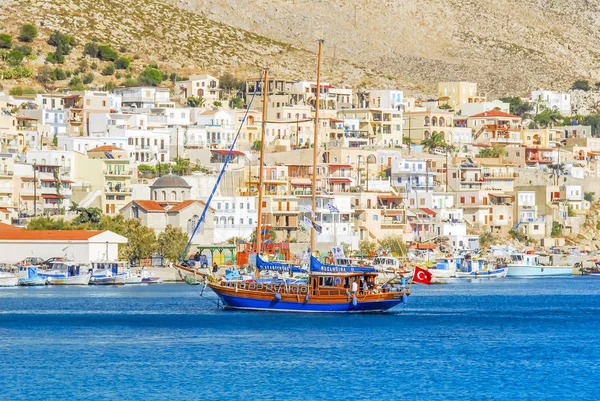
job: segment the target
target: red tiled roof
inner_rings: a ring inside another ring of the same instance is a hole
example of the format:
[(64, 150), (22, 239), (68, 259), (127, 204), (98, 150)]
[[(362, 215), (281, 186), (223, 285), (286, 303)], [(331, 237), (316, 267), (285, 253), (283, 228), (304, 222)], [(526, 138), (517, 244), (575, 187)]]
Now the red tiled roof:
[(57, 182), (57, 180), (55, 179), (42, 179), (39, 181), (46, 182)]
[(88, 152), (97, 151), (110, 151), (114, 150), (123, 151), (124, 149), (115, 146), (109, 145), (104, 145), (102, 146), (101, 146), (88, 150)]
[(7, 208), (1, 207), (0, 208), (0, 212), (5, 213), (10, 213), (10, 212)]
[(351, 179), (347, 178), (329, 178), (328, 180), (333, 183), (351, 183)]
[(179, 203), (172, 207), (169, 211), (179, 211), (184, 209), (196, 202), (198, 202), (195, 200), (187, 200)]
[(471, 116), (469, 118), (490, 117), (504, 117), (517, 119), (521, 119), (520, 117), (498, 110), (491, 110)]
[(42, 198), (47, 199), (57, 199), (59, 198), (58, 195), (52, 194), (41, 194)]
[(158, 211), (162, 212), (166, 211), (164, 209), (158, 202), (150, 200), (136, 200), (132, 202), (138, 205), (138, 206), (147, 211)]
[(5, 224), (0, 224), (0, 240), (54, 240), (58, 241), (63, 240), (87, 240), (106, 231), (100, 230), (27, 230), (9, 225)]

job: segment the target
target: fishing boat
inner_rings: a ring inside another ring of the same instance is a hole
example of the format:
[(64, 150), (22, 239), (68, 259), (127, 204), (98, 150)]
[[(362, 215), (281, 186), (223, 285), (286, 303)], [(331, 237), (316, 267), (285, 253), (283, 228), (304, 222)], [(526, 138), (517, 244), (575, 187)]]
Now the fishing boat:
[(144, 268), (142, 271), (141, 279), (141, 283), (146, 284), (159, 284), (163, 283), (163, 279), (160, 277), (154, 275), (154, 272), (150, 272)]
[(456, 257), (450, 254), (445, 257), (436, 259), (434, 267), (429, 268), (427, 269), (432, 275), (431, 283), (438, 284), (442, 284), (447, 282), (448, 280), (456, 278), (457, 264), (460, 264), (460, 257)]
[(532, 253), (512, 253), (510, 256), (510, 263), (506, 264), (507, 270), (508, 268), (507, 277), (543, 277), (566, 276), (572, 276), (572, 266), (565, 264), (555, 264), (552, 256), (550, 256), (547, 263), (541, 263), (539, 255)]
[(311, 255), (310, 273), (307, 281), (295, 283), (282, 282), (281, 284), (269, 282), (265, 283), (254, 281), (230, 280), (210, 280), (206, 285), (218, 295), (225, 308), (230, 309), (278, 311), (297, 312), (378, 312), (385, 311), (405, 301), (410, 292), (407, 287), (398, 289), (390, 286), (384, 287), (377, 285), (376, 280), (378, 274), (374, 268), (361, 268), (349, 266), (326, 265), (319, 262), (315, 257)]
[(486, 259), (478, 257), (471, 257), (468, 254), (461, 262), (455, 273), (456, 278), (470, 279), (487, 278), (502, 278), (506, 276), (508, 269), (504, 266), (497, 264), (493, 268), (489, 268), (488, 264)]
[(378, 281), (387, 281), (402, 277), (406, 278), (410, 278), (413, 274), (413, 270), (408, 268), (400, 263), (400, 260), (394, 257), (390, 256), (376, 256), (373, 261), (373, 266), (380, 274), (378, 277)]
[(38, 275), (38, 266), (24, 266), (22, 265), (18, 267), (20, 271), (18, 283), (19, 286), (42, 286), (46, 285), (46, 279)]
[(91, 277), (91, 271), (81, 264), (72, 262), (55, 262), (50, 265), (50, 269), (45, 271), (38, 271), (39, 276), (46, 279), (47, 284), (52, 285), (88, 285)]
[(9, 271), (0, 270), (0, 287), (13, 287), (18, 285), (18, 281), (19, 279), (17, 275)]

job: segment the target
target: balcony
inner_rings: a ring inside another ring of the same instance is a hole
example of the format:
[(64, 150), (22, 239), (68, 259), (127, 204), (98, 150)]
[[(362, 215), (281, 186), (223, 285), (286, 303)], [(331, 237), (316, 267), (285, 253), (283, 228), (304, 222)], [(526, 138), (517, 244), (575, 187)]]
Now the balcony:
[(0, 170), (0, 177), (4, 176), (7, 177), (12, 177), (14, 174), (14, 170), (10, 170), (6, 169), (4, 170)]
[(501, 144), (505, 143), (518, 144), (522, 143), (522, 139), (520, 137), (518, 138), (510, 138), (512, 137), (504, 138), (500, 137), (498, 138), (492, 138), (490, 139), (490, 143), (497, 143)]
[(108, 188), (105, 189), (105, 193), (107, 194), (126, 193), (124, 194), (130, 193), (132, 192), (132, 188), (125, 187), (113, 188), (108, 187)]
[(133, 174), (129, 171), (105, 171), (102, 173), (106, 176), (117, 177), (129, 177)]
[(519, 174), (516, 172), (510, 172), (508, 173), (484, 173), (483, 176), (486, 180), (489, 179), (511, 179), (518, 178)]

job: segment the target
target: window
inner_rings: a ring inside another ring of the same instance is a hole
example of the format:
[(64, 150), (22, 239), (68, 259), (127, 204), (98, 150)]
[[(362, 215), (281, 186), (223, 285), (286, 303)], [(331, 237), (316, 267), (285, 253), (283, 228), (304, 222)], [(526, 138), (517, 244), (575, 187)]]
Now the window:
[(252, 225), (253, 223), (253, 219), (251, 218), (249, 218), (249, 225)]
[(465, 202), (465, 197), (460, 197), (460, 203), (464, 204)]
[(378, 221), (378, 217), (380, 216), (377, 215), (373, 215), (373, 221)]
[(539, 225), (534, 225), (534, 230), (538, 230), (539, 229)]
[(474, 204), (475, 202), (475, 197), (471, 197), (471, 203)]
[(504, 220), (504, 215), (500, 215), (499, 218), (499, 220)]

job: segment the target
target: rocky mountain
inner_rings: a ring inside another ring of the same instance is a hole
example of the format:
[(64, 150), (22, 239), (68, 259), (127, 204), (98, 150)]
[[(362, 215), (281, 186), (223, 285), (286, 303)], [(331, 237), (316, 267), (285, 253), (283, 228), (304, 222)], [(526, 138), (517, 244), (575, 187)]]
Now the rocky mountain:
[(369, 0), (360, 2), (343, 0), (168, 0), (175, 4), (215, 20), (306, 49), (317, 38), (325, 38), (328, 61), (335, 62), (340, 59), (350, 59), (361, 65), (376, 68), (400, 86), (431, 92), (439, 80), (466, 80), (480, 82), (482, 91), (492, 94), (525, 94), (532, 89), (544, 88), (567, 89), (577, 77), (594, 81), (600, 80), (599, 58), (600, 54), (600, 2), (587, 0)]
[[(436, 83), (445, 80), (464, 80), (480, 82), (481, 91), (490, 95), (527, 94), (530, 89), (544, 88), (564, 90), (577, 78), (589, 79), (593, 83), (600, 80), (600, 2), (584, 0), (368, 0), (361, 2), (342, 0), (166, 0), (0, 0), (0, 31), (9, 31), (15, 36), (22, 22), (32, 22), (42, 27), (42, 40), (55, 28), (71, 34), (82, 44), (94, 37), (117, 47), (123, 46), (139, 60), (133, 67), (138, 69), (145, 62), (156, 61), (162, 68), (184, 74), (207, 71), (218, 75), (229, 70), (241, 77), (257, 74), (266, 65), (277, 77), (312, 79), (315, 75), (315, 39), (325, 39), (323, 78), (336, 84), (348, 84), (357, 87), (399, 87), (414, 93), (435, 94)], [(40, 39), (41, 55), (45, 54), (44, 42)], [(36, 63), (44, 63), (43, 56)]]

